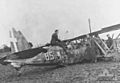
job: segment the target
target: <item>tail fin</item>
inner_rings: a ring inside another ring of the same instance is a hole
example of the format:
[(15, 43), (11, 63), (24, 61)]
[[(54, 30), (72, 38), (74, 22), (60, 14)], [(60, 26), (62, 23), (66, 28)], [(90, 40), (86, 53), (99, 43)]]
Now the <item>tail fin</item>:
[(11, 41), (10, 39), (11, 51), (12, 53), (17, 52), (18, 52), (17, 46), (16, 43), (16, 39), (14, 35), (15, 32), (12, 30), (10, 32), (9, 30), (10, 37)]
[(26, 39), (21, 32), (22, 31), (18, 31), (17, 42), (19, 52), (20, 51), (26, 50), (31, 48), (30, 44), (29, 43)]
[(11, 45), (11, 47), (12, 53), (25, 50), (32, 48), (31, 47), (26, 39), (20, 31), (16, 31), (15, 28), (12, 28), (12, 31), (10, 31), (10, 38), (12, 39), (10, 43)]

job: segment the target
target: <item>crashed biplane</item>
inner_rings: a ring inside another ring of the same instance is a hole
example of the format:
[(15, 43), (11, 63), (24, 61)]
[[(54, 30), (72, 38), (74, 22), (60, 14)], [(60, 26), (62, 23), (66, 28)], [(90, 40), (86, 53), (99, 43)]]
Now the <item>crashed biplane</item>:
[[(93, 61), (95, 61), (97, 57), (98, 56), (91, 56), (87, 55), (87, 56), (85, 55), (90, 53), (86, 53), (87, 46), (81, 44), (76, 42), (76, 44), (72, 44), (69, 42), (80, 40), (86, 37), (86, 35), (82, 35), (78, 37), (76, 37), (72, 39), (63, 40), (63, 42), (65, 42), (67, 44), (68, 48), (67, 50), (72, 56), (66, 54), (62, 48), (58, 46), (51, 46), (51, 44), (47, 44), (43, 46), (35, 48), (31, 48), (31, 47), (28, 42), (20, 31), (17, 31), (13, 28), (11, 32), (10, 33), (10, 37), (16, 39), (12, 39), (11, 43), (11, 47), (12, 51), (11, 54), (6, 55), (0, 58), (0, 62), (2, 65), (6, 65), (10, 64), (11, 65), (20, 73), (21, 73), (20, 70), (23, 66), (27, 65), (36, 66), (57, 66), (61, 65), (65, 66), (69, 64), (72, 64), (80, 62), (87, 58)], [(105, 42), (100, 39), (100, 40), (104, 46), (104, 48), (95, 40), (94, 40), (97, 46), (101, 51), (102, 53), (103, 54), (98, 57), (111, 57), (110, 54), (110, 49), (106, 46)], [(120, 29), (120, 24), (109, 27), (105, 28), (104, 28), (100, 30), (89, 34), (91, 36), (96, 34), (100, 34), (114, 30), (116, 30)], [(91, 48), (91, 52), (93, 52), (92, 50)], [(77, 47), (74, 46), (77, 45)]]

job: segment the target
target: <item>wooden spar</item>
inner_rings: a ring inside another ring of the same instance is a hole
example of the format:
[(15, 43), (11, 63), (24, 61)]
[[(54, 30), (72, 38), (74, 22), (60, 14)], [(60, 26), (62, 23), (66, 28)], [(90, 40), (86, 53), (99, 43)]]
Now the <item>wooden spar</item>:
[(112, 40), (114, 38), (114, 34), (112, 34)]
[(97, 45), (103, 53), (105, 56), (107, 54), (104, 49), (100, 46), (96, 40), (94, 40)]
[(120, 32), (116, 38), (117, 40), (119, 38), (120, 34)]
[(88, 21), (89, 25), (90, 34), (92, 32), (91, 29), (91, 22), (89, 17)]
[[(117, 40), (119, 38), (120, 34), (120, 32), (117, 37), (114, 39)], [(110, 48), (110, 50), (113, 46), (113, 43)], [(117, 42), (115, 41), (116, 46), (117, 46)]]

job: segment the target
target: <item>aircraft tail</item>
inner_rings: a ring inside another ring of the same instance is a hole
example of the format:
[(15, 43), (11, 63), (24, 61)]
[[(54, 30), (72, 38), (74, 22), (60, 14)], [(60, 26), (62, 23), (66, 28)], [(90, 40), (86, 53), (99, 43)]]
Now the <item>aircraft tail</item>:
[(26, 50), (31, 48), (30, 44), (29, 43), (26, 39), (21, 32), (22, 31), (18, 31), (17, 42), (19, 52), (20, 51)]
[(11, 46), (12, 53), (25, 50), (32, 48), (31, 47), (27, 40), (26, 39), (23, 35), (21, 31), (16, 31), (15, 28), (12, 28), (12, 31), (10, 31), (10, 38), (13, 40), (10, 42)]
[(9, 30), (10, 37), (10, 41), (11, 51), (12, 53), (17, 52), (18, 52), (17, 45), (16, 44), (16, 40), (12, 30), (10, 32)]

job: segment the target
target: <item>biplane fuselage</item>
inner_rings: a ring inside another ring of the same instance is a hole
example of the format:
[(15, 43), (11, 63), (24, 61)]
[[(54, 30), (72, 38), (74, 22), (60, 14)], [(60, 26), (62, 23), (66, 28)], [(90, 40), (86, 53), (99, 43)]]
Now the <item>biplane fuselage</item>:
[[(49, 47), (45, 49), (41, 48), (39, 48), (31, 49), (16, 53), (14, 53), (10, 55), (6, 56), (6, 58), (2, 61), (7, 64), (7, 63), (12, 65), (13, 67), (18, 68), (19, 68), (26, 65), (39, 66), (51, 66), (64, 65), (76, 63), (80, 62), (80, 58), (84, 56), (84, 54), (86, 47), (83, 47), (78, 49), (72, 50), (68, 50), (69, 52), (72, 56), (69, 57), (69, 55), (66, 55), (62, 48), (57, 46), (52, 46), (54, 47)], [(31, 53), (32, 50), (32, 55)], [(46, 50), (48, 51), (45, 51)]]

